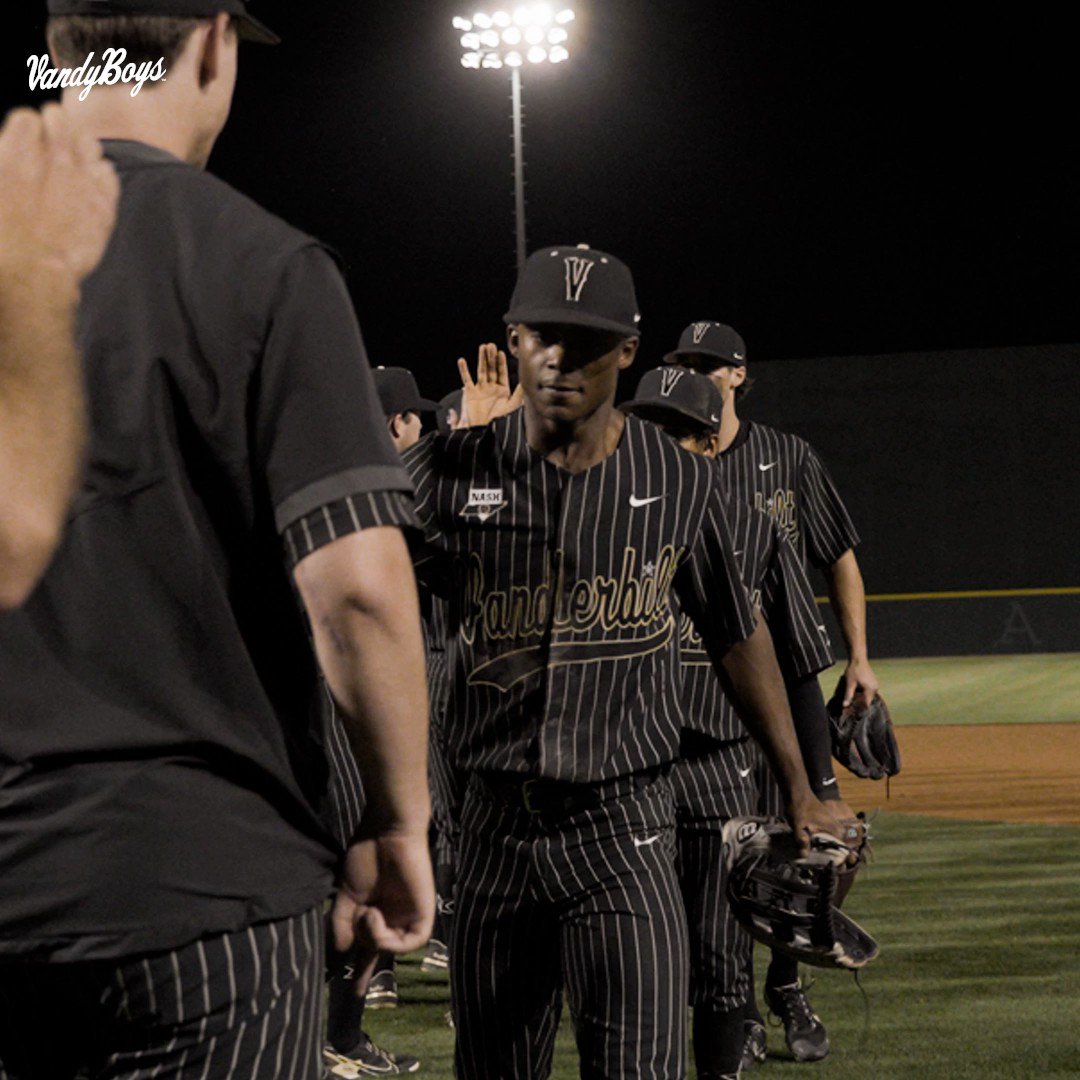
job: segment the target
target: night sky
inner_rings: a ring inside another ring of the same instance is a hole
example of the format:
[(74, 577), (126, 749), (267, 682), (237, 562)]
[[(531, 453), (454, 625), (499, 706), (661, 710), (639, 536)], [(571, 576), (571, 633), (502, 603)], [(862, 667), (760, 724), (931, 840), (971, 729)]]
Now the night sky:
[[(1071, 33), (1035, 6), (889, 5), (837, 2), (580, 0), (569, 64), (525, 69), (529, 245), (586, 242), (624, 257), (635, 273), (643, 318), (643, 362), (657, 361), (686, 323), (706, 317), (730, 322), (744, 333), (752, 360), (1080, 341), (1080, 210), (1073, 161), (1077, 101)], [(455, 386), (454, 358), (497, 335), (514, 278), (509, 82), (507, 72), (465, 71), (451, 17), (487, 7), (442, 0), (265, 2), (252, 5), (287, 41), (280, 49), (245, 46), (233, 117), (210, 164), (212, 170), (275, 212), (330, 243), (342, 255), (373, 363), (400, 364), (416, 370), (425, 393), (440, 394)], [(15, 34), (10, 71), (25, 72), (26, 57), (41, 48), (42, 18)], [(31, 100), (24, 75), (6, 104)]]

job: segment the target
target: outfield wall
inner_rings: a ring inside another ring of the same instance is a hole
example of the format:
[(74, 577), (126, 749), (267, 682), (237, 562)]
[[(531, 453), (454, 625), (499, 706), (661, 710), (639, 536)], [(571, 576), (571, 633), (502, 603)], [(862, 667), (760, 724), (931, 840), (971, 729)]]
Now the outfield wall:
[(741, 414), (803, 435), (818, 449), (834, 476), (863, 538), (858, 554), (871, 600), (871, 651), (880, 656), (905, 656), (1080, 651), (1080, 595), (1061, 591), (1080, 587), (1080, 428), (1080, 346), (1064, 345), (752, 363), (748, 367), (757, 384), (741, 406)]

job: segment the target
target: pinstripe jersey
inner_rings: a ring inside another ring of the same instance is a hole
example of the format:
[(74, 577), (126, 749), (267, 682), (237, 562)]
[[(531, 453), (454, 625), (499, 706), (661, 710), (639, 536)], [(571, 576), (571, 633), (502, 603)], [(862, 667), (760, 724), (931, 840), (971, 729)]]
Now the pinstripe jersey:
[[(833, 659), (826, 629), (819, 620), (813, 594), (802, 565), (780, 528), (765, 514), (744, 503), (732, 501), (727, 505), (734, 546), (752, 602), (761, 608), (773, 638), (777, 659), (786, 675), (807, 676), (831, 666)], [(743, 738), (747, 733), (714, 672), (703, 642), (692, 621), (684, 614), (680, 619), (680, 637), (687, 719), (685, 727), (723, 741)]]
[(749, 637), (756, 623), (732, 549), (725, 506), (710, 463), (680, 449), (654, 425), (628, 417), (618, 448), (605, 460), (578, 475), (559, 468), (527, 445), (522, 409), (486, 427), (428, 437), (403, 455), (417, 488), (416, 510), (425, 530), (426, 550), (418, 559), (419, 576), (448, 599), (447, 663), (451, 682), (447, 726), (455, 765), (464, 768), (502, 770), (576, 782), (595, 782), (661, 765), (675, 758), (683, 718), (674, 598), (695, 618), (701, 632), (722, 647)]
[(735, 439), (716, 459), (729, 495), (736, 502), (747, 503), (764, 512), (782, 529), (804, 565), (809, 562), (818, 567), (833, 565), (847, 550), (859, 544), (859, 537), (828, 472), (813, 448), (803, 438), (743, 419)]

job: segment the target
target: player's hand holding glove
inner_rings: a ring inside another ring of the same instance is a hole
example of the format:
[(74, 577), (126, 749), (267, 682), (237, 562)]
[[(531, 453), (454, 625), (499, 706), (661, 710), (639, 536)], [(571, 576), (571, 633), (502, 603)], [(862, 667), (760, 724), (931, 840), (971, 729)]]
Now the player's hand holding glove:
[(901, 755), (887, 706), (879, 693), (868, 706), (843, 705), (845, 684), (842, 677), (836, 691), (827, 706), (829, 718), (833, 757), (858, 777), (877, 780), (897, 775), (901, 767)]
[(875, 959), (880, 949), (871, 936), (837, 908), (838, 887), (846, 872), (849, 886), (855, 868), (847, 867), (852, 851), (866, 852), (865, 822), (847, 823), (845, 841), (821, 832), (811, 837), (809, 854), (802, 857), (790, 827), (776, 818), (745, 817), (728, 820), (722, 832), (731, 910), (755, 939), (811, 965), (855, 970)]

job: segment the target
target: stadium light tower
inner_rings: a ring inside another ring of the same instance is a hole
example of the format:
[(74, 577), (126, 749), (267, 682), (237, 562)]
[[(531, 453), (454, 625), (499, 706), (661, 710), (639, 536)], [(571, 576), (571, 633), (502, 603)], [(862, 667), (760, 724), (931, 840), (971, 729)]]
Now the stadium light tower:
[(513, 117), (513, 142), (517, 262), (519, 271), (526, 259), (526, 230), (524, 178), (522, 91), (521, 73), (524, 65), (559, 64), (571, 58), (569, 48), (570, 28), (575, 20), (575, 12), (569, 7), (555, 7), (548, 3), (527, 3), (516, 7), (490, 11), (478, 11), (470, 17), (458, 16), (453, 19), (453, 26), (460, 34), (460, 42), (463, 52), (461, 63), (466, 68), (480, 70), (510, 70)]

